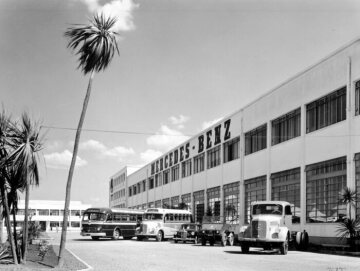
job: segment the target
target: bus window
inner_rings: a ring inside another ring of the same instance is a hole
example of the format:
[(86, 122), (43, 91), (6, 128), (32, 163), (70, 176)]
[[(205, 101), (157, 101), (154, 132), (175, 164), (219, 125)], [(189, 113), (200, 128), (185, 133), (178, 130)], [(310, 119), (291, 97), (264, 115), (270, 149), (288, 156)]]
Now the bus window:
[(170, 220), (171, 221), (175, 220), (174, 219), (174, 215), (173, 214), (169, 214)]
[(174, 214), (174, 221), (178, 221), (178, 214)]
[(130, 221), (137, 221), (136, 216), (137, 215), (130, 215)]
[(83, 217), (83, 221), (93, 220), (94, 221), (105, 221), (106, 215), (101, 213), (85, 213)]
[(165, 221), (169, 221), (169, 214), (166, 214), (165, 217)]
[(155, 213), (157, 214), (155, 214), (148, 213), (144, 215), (144, 220), (161, 220), (163, 219), (163, 215), (161, 214)]

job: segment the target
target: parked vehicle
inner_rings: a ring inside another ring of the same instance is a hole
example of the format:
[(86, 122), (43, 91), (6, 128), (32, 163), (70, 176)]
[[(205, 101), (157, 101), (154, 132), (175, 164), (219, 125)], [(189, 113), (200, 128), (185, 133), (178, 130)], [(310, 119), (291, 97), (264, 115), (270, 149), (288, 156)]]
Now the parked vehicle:
[(217, 242), (220, 242), (222, 246), (230, 245), (231, 247), (234, 243), (234, 226), (223, 222), (222, 223), (223, 219), (218, 216), (205, 216), (202, 221), (202, 227), (198, 235), (202, 245), (205, 246), (208, 241), (211, 247)]
[(198, 244), (199, 240), (198, 234), (201, 229), (201, 225), (200, 224), (192, 223), (184, 223), (186, 224), (182, 224), (179, 230), (175, 234), (173, 239), (175, 243), (179, 243), (177, 242), (181, 241), (184, 243), (189, 242), (194, 242), (194, 244)]
[(81, 235), (84, 236), (91, 236), (92, 240), (97, 240), (100, 238), (111, 238), (115, 240), (119, 239), (121, 235), (125, 239), (130, 239), (135, 236), (135, 232), (136, 228), (141, 222), (144, 211), (131, 209), (121, 209), (99, 208), (92, 208), (85, 210), (82, 220)]
[(251, 203), (250, 209), (250, 225), (242, 226), (239, 233), (238, 238), (241, 247), (242, 253), (248, 253), (250, 247), (261, 247), (267, 250), (274, 248), (279, 248), (282, 255), (286, 255), (289, 247), (289, 243), (292, 242), (299, 248), (306, 249), (308, 244), (308, 235), (306, 231), (292, 231), (292, 215), (290, 203), (283, 201), (258, 201)]
[(164, 239), (173, 238), (175, 233), (179, 230), (182, 224), (192, 222), (192, 217), (191, 212), (187, 210), (172, 209), (152, 208), (148, 208), (144, 213), (142, 222), (136, 232), (137, 239), (140, 241), (146, 238), (154, 238), (161, 243)]

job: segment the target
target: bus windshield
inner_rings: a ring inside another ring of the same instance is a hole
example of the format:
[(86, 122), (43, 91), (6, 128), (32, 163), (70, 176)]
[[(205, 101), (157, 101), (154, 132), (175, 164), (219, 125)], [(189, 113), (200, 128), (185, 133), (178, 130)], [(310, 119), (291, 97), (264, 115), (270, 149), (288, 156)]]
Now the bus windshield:
[(106, 217), (106, 214), (100, 213), (90, 212), (92, 213), (84, 213), (83, 217), (83, 221), (89, 221), (87, 220), (98, 221), (105, 221)]
[(148, 214), (144, 214), (144, 216), (143, 220), (162, 220), (163, 218), (163, 214), (155, 213), (146, 213)]

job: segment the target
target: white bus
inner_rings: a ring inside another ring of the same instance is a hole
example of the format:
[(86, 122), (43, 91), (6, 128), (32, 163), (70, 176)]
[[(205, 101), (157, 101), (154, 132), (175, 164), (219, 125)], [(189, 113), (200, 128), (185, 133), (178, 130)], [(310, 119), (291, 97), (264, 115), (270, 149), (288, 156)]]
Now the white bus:
[(156, 240), (160, 242), (168, 238), (173, 238), (176, 233), (180, 228), (181, 224), (192, 222), (192, 216), (191, 212), (187, 210), (171, 209), (153, 208), (149, 208), (144, 212), (142, 221), (139, 227), (136, 232), (137, 240), (141, 241), (145, 238), (156, 238)]
[(117, 240), (121, 235), (125, 239), (130, 239), (135, 236), (135, 230), (140, 224), (144, 211), (140, 210), (128, 209), (121, 209), (99, 208), (90, 208), (85, 211), (83, 215), (81, 231), (81, 236), (91, 236), (92, 240), (97, 240), (100, 238), (111, 238)]

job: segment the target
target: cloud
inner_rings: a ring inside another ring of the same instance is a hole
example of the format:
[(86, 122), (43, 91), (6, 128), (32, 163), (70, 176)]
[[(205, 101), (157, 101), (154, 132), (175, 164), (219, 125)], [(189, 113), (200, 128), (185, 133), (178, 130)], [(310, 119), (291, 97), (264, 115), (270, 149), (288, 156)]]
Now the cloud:
[(223, 119), (222, 117), (220, 118), (218, 118), (211, 121), (207, 121), (203, 122), (201, 126), (201, 130), (204, 130), (208, 128), (218, 122)]
[(63, 147), (63, 143), (60, 141), (55, 140), (53, 141), (45, 142), (45, 147), (47, 151), (55, 151)]
[[(45, 154), (44, 156), (46, 163), (46, 164), (49, 168), (62, 169), (68, 169), (70, 165), (72, 157), (72, 153), (68, 150), (64, 150), (62, 153), (56, 152), (49, 154)], [(87, 161), (77, 156), (75, 167), (77, 168), (80, 167), (87, 165)]]
[(184, 127), (184, 123), (186, 123), (190, 118), (187, 116), (181, 115), (180, 113), (179, 117), (171, 116), (169, 119), (173, 125), (174, 125), (179, 129), (183, 129)]
[(96, 156), (96, 157), (105, 158), (115, 158), (120, 161), (123, 161), (125, 158), (135, 154), (135, 152), (132, 148), (128, 148), (121, 146), (117, 146), (113, 148), (109, 148), (102, 143), (98, 141), (94, 140), (89, 140), (80, 144), (80, 149), (83, 150), (90, 151), (94, 151), (100, 154), (100, 156)]
[(114, 0), (110, 2), (103, 5), (99, 4), (100, 0), (79, 0), (85, 4), (90, 12), (95, 13), (102, 13), (107, 16), (116, 17), (117, 21), (114, 27), (114, 31), (130, 31), (135, 29), (135, 25), (133, 21), (133, 11), (140, 6), (136, 4), (131, 0)]
[(145, 150), (147, 151), (141, 153), (140, 156), (141, 160), (145, 162), (143, 163), (149, 163), (157, 158), (163, 154), (161, 151), (154, 150), (152, 149)]
[(165, 151), (166, 151), (182, 143), (188, 139), (189, 139), (189, 136), (184, 135), (179, 131), (172, 129), (165, 125), (161, 125), (161, 127), (157, 135), (155, 135), (148, 137), (146, 141), (149, 146)]

